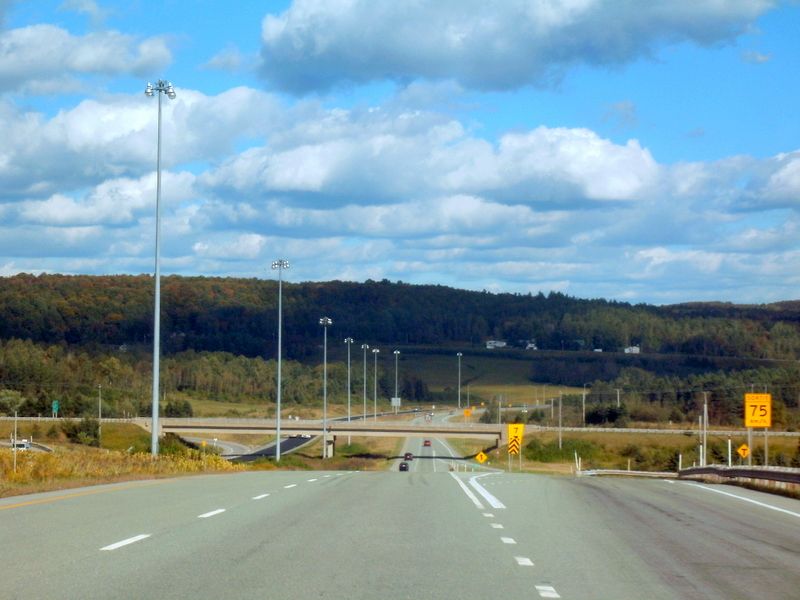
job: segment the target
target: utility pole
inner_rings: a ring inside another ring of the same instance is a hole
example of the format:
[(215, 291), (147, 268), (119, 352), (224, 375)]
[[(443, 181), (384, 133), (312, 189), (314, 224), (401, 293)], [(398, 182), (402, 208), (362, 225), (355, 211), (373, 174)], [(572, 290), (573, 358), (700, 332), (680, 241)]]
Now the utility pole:
[(100, 446), (101, 438), (102, 409), (102, 385), (98, 383), (98, 447)]
[(708, 407), (707, 392), (704, 391), (703, 394), (704, 398), (703, 421), (703, 436), (702, 443), (703, 447), (702, 466), (707, 466), (707, 439), (708, 417)]

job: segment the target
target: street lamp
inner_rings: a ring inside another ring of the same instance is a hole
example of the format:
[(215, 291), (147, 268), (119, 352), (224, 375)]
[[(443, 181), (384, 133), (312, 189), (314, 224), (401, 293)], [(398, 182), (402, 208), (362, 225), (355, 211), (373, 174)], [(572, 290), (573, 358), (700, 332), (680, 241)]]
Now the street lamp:
[(323, 372), (323, 459), (328, 458), (327, 433), (327, 327), (333, 324), (331, 319), (327, 317), (321, 317), (318, 323), (323, 326), (324, 334), (324, 350), (323, 357), (324, 361)]
[(279, 292), (278, 297), (278, 343), (277, 356), (278, 360), (277, 369), (277, 386), (276, 409), (276, 437), (275, 458), (276, 462), (280, 462), (281, 454), (281, 397), (282, 385), (281, 381), (282, 369), (282, 365), (281, 361), (282, 357), (282, 271), (289, 268), (289, 262), (285, 259), (279, 259), (272, 262), (271, 268), (278, 271)]
[(362, 344), (361, 348), (363, 351), (363, 407), (362, 420), (366, 422), (367, 416), (367, 349), (369, 349), (369, 344)]
[(166, 94), (169, 99), (174, 99), (176, 94), (171, 83), (165, 80), (158, 80), (156, 84), (147, 83), (145, 93), (149, 98), (158, 93), (157, 146), (156, 212), (155, 265), (154, 337), (153, 342), (153, 367), (152, 410), (151, 453), (154, 456), (158, 455), (159, 447), (158, 433), (159, 429), (159, 385), (160, 363), (160, 207), (161, 185), (161, 134), (162, 94)]
[(458, 361), (458, 408), (461, 409), (461, 361), (463, 354), (460, 352), (457, 353)]
[[(398, 378), (398, 360), (400, 352), (399, 350), (394, 350), (393, 352), (395, 359), (395, 387), (394, 402), (398, 402), (399, 397)], [(399, 406), (395, 405), (395, 414), (397, 414)]]
[[(351, 420), (351, 346), (354, 340), (351, 337), (345, 338), (344, 343), (347, 344), (347, 392), (348, 405), (347, 418), (348, 424)], [(348, 435), (348, 446), (351, 442), (351, 438)]]
[(373, 348), (372, 351), (374, 358), (374, 392), (373, 396), (374, 404), (374, 420), (377, 421), (377, 356), (380, 350), (376, 348)]

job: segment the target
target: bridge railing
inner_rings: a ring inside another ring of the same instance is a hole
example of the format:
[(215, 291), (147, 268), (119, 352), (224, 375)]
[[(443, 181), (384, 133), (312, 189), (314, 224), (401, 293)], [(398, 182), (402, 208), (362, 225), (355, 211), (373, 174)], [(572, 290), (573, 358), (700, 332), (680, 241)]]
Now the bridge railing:
[(708, 466), (706, 467), (696, 467), (685, 469), (679, 472), (678, 477), (682, 479), (696, 479), (715, 482), (728, 482), (755, 488), (796, 496), (800, 496), (800, 469), (784, 467), (740, 467)]

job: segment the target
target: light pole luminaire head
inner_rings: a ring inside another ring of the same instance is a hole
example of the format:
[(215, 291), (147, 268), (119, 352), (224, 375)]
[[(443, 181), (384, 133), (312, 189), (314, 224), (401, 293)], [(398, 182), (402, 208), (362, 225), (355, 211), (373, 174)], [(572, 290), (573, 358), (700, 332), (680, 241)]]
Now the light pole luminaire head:
[(280, 259), (276, 260), (271, 263), (271, 267), (273, 270), (278, 269), (288, 269), (290, 266), (288, 260), (284, 259)]
[(147, 82), (145, 90), (145, 95), (149, 97), (153, 97), (157, 91), (158, 92), (166, 94), (169, 99), (176, 99), (176, 93), (172, 84), (166, 80), (159, 80), (154, 84)]
[(319, 324), (325, 327), (332, 325), (333, 321), (329, 318), (327, 317), (323, 317), (319, 319)]

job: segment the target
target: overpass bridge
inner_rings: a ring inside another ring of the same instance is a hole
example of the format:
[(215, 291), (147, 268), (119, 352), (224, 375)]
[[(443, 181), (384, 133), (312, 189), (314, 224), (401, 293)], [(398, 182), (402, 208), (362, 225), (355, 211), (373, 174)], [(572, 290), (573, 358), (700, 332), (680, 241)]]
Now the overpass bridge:
[[(396, 421), (368, 421), (355, 421), (329, 420), (326, 427), (328, 437), (347, 436), (380, 437), (411, 437), (424, 438), (437, 437), (479, 439), (492, 441), (498, 446), (506, 443), (507, 427), (503, 425), (476, 423), (454, 423), (444, 422), (420, 424)], [(209, 433), (276, 434), (276, 419), (228, 418), (170, 418), (160, 417), (159, 422), (160, 433), (190, 434)], [(281, 436), (304, 435), (319, 436), (323, 435), (323, 423), (318, 420), (281, 420)], [(152, 431), (152, 420), (148, 418), (138, 418), (131, 421), (148, 431)]]

